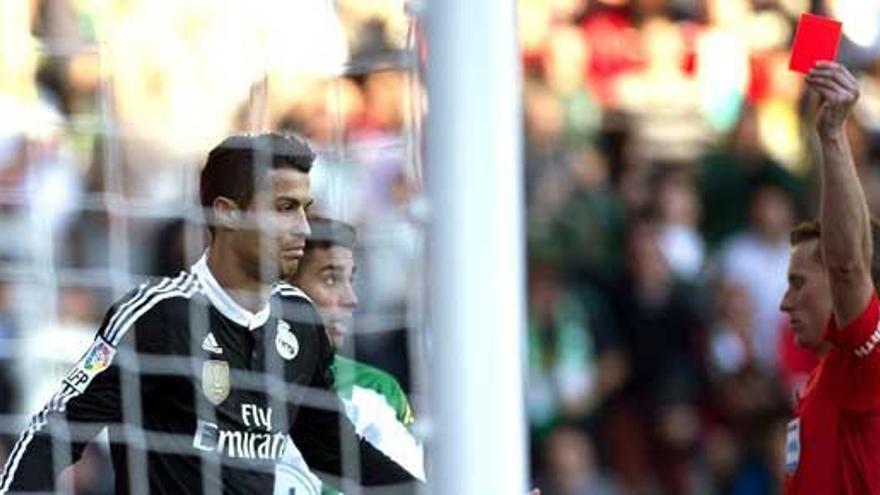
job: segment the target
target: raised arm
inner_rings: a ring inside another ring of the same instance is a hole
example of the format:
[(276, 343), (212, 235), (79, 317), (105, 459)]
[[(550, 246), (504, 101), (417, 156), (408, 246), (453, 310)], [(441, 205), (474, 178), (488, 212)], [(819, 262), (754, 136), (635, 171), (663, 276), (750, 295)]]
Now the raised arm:
[(839, 329), (856, 318), (865, 308), (874, 290), (870, 274), (870, 262), (873, 249), (870, 232), (870, 220), (866, 198), (856, 171), (846, 132), (846, 121), (854, 104), (859, 96), (859, 86), (854, 77), (841, 65), (835, 62), (818, 62), (806, 78), (807, 86), (820, 97), (816, 124), (822, 152), (820, 212), (821, 235), (820, 246), (832, 293), (833, 311)]

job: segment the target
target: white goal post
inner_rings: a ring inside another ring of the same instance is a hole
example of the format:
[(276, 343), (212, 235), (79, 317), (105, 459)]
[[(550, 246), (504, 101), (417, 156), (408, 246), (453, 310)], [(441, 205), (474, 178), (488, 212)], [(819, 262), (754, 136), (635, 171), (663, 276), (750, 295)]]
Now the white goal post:
[(428, 105), (426, 178), (432, 207), (428, 241), (428, 331), (432, 342), (431, 413), (434, 427), (432, 485), (434, 494), (521, 494), (526, 492), (526, 434), (523, 391), (523, 368), (525, 305), (523, 171), (521, 157), (521, 78), (514, 0), (433, 0), (428, 2)]

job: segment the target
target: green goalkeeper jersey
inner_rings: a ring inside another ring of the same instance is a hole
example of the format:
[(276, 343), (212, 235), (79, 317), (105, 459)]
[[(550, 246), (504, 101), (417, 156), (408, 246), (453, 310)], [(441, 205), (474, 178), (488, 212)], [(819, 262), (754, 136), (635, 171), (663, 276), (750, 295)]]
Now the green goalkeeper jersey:
[[(337, 355), (331, 367), (335, 379), (334, 388), (345, 404), (347, 414), (355, 425), (357, 431), (381, 451), (412, 472), (418, 477), (423, 478), (423, 455), (420, 447), (411, 443), (413, 439), (408, 430), (414, 421), (412, 409), (407, 397), (399, 383), (392, 375), (378, 368)], [(322, 495), (336, 495), (340, 493), (324, 485)]]
[(334, 388), (338, 395), (348, 402), (361, 391), (370, 391), (381, 396), (386, 406), (392, 409), (397, 420), (409, 429), (414, 421), (413, 412), (407, 397), (397, 380), (390, 374), (378, 368), (344, 357), (337, 355), (331, 367), (335, 381)]
[[(334, 389), (344, 403), (347, 415), (355, 426), (357, 433), (417, 478), (424, 480), (424, 456), (422, 446), (411, 434), (409, 429), (414, 420), (412, 408), (401, 386), (392, 375), (375, 367), (336, 355), (331, 366), (334, 377)], [(322, 495), (336, 495), (340, 493), (321, 483), (308, 469), (293, 443), (288, 443), (288, 448), (277, 469), (275, 494), (289, 494), (294, 487), (294, 493), (312, 494), (317, 492), (319, 485)]]

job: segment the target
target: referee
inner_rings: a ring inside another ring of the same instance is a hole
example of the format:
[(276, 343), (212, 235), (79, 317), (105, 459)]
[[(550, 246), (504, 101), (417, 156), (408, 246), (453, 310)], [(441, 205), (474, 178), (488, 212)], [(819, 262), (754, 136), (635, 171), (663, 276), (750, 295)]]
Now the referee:
[(356, 449), (361, 461), (360, 485), (390, 485), (413, 480), (407, 472), (355, 434), (332, 388), (332, 347), (310, 300), (298, 289), (275, 280), (293, 272), (303, 255), (309, 228), (306, 211), (312, 201), (308, 173), (316, 156), (301, 139), (273, 134), (231, 136), (210, 152), (200, 180), (201, 203), (210, 218), (211, 242), (202, 259), (176, 277), (148, 281), (110, 307), (93, 343), (45, 407), (33, 416), (9, 456), (0, 480), (0, 495), (11, 492), (54, 491), (57, 473), (79, 458), (86, 443), (106, 427), (109, 437), (116, 493), (185, 494), (253, 494), (273, 492), (274, 468), (289, 434), (313, 469), (342, 477), (342, 446)]
[(820, 359), (797, 403), (797, 417), (789, 423), (785, 450), (786, 474), (784, 491), (786, 495), (855, 495), (880, 494), (880, 352), (877, 345), (880, 340), (880, 307), (872, 274), (874, 252), (868, 208), (846, 136), (846, 120), (859, 95), (858, 82), (845, 68), (835, 62), (819, 62), (807, 76), (807, 86), (819, 96), (817, 127), (822, 152), (820, 216), (818, 221), (804, 223), (794, 229), (791, 236), (792, 250), (788, 275), (789, 283), (780, 308), (787, 313), (798, 344), (817, 353)]

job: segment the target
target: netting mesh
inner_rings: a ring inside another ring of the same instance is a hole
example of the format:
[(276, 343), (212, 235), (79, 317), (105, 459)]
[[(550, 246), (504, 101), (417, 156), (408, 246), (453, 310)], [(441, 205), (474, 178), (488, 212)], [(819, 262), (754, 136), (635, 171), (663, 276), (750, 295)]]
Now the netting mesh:
[[(310, 173), (313, 214), (347, 222), (358, 230), (353, 255), (358, 302), (353, 321), (335, 322), (348, 333), (340, 343), (339, 353), (385, 371), (371, 374), (373, 390), (361, 367), (336, 364), (337, 394), (358, 432), (368, 438), (391, 415), (391, 432), (407, 435), (420, 450), (424, 394), (421, 308), (424, 204), (421, 185), (423, 91), (418, 65), (418, 25), (400, 1), (219, 2), (71, 1), (3, 2), (0, 7), (0, 246), (0, 456), (10, 472), (26, 463), (29, 432), (48, 432), (52, 438), (73, 440), (51, 443), (51, 461), (57, 469), (78, 460), (59, 475), (56, 490), (79, 493), (114, 493), (113, 446), (126, 445), (129, 492), (147, 494), (154, 483), (147, 456), (167, 454), (199, 457), (203, 492), (217, 489), (209, 480), (221, 480), (225, 489), (234, 490), (236, 469), (275, 473), (275, 494), (317, 490), (311, 479), (275, 463), (249, 464), (246, 459), (279, 457), (292, 451), (282, 425), (292, 423), (284, 398), (295, 397), (300, 406), (332, 407), (332, 397), (302, 391), (303, 385), (285, 380), (285, 360), (267, 359), (259, 373), (223, 366), (224, 359), (204, 360), (215, 349), (229, 351), (230, 342), (210, 340), (214, 305), (192, 303), (187, 308), (189, 355), (159, 355), (121, 344), (128, 328), (160, 298), (200, 301), (210, 288), (197, 275), (177, 274), (197, 263), (209, 242), (198, 197), (200, 169), (209, 150), (232, 133), (275, 131), (306, 137), (318, 157)], [(118, 418), (98, 424), (53, 421), (45, 411), (60, 411), (89, 389), (97, 375), (109, 367), (118, 368)], [(167, 376), (192, 384), (195, 418), (190, 431), (171, 431), (142, 427), (171, 395), (145, 393), (143, 381)], [(266, 401), (236, 408), (242, 431), (223, 429), (224, 388), (267, 395)], [(342, 477), (358, 479), (362, 468), (354, 436), (342, 438)], [(292, 345), (279, 322), (268, 320), (276, 336), (252, 344), (273, 356)], [(386, 453), (410, 470), (422, 470), (422, 460), (407, 461), (407, 448)], [(279, 278), (274, 258), (261, 260), (260, 273), (267, 278)], [(268, 220), (254, 214), (237, 226), (262, 230)], [(350, 494), (360, 491), (354, 483), (332, 481)], [(0, 494), (15, 483), (9, 472), (0, 482)], [(315, 296), (319, 316), (327, 316)], [(81, 457), (78, 443), (89, 443)], [(291, 487), (276, 481), (293, 478)], [(95, 340), (99, 327), (108, 333)]]

